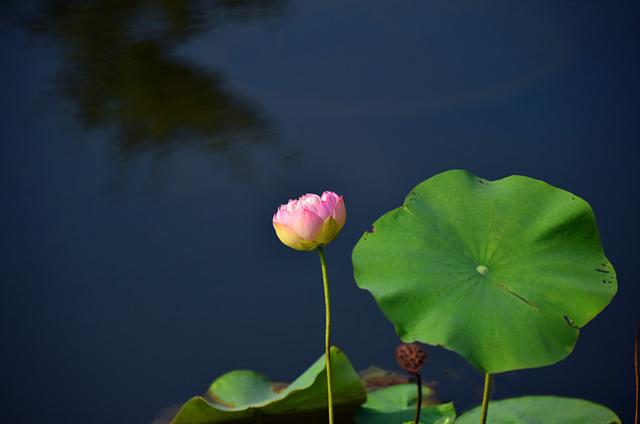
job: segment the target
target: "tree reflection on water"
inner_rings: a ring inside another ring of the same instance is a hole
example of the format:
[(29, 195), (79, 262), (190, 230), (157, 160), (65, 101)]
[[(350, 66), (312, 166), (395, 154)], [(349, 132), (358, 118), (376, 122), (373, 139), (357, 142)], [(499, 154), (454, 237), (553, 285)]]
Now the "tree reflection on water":
[(237, 151), (238, 144), (272, 144), (272, 129), (264, 114), (258, 107), (226, 87), (221, 73), (204, 68), (176, 55), (175, 50), (183, 42), (204, 31), (232, 22), (245, 25), (260, 19), (281, 16), (285, 5), (283, 0), (218, 0), (206, 1), (138, 0), (101, 0), (95, 1), (65, 0), (61, 1), (41, 1), (31, 5), (27, 18), (21, 17), (30, 29), (53, 38), (62, 48), (64, 59), (58, 78), (63, 91), (73, 99), (83, 125), (90, 130), (115, 128), (118, 151), (124, 155), (160, 148), (164, 150), (184, 146), (196, 146), (219, 152)]

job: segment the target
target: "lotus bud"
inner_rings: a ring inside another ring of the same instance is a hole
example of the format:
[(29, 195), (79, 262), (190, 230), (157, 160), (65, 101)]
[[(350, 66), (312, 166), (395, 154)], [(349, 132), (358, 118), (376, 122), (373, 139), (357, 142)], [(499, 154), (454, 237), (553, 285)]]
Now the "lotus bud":
[(417, 374), (419, 373), (427, 358), (426, 352), (417, 344), (401, 344), (396, 348), (395, 353), (396, 360), (400, 367), (409, 373), (413, 374)]
[(332, 191), (324, 191), (321, 196), (314, 194), (307, 194), (296, 200), (291, 200), (286, 204), (281, 205), (273, 217), (273, 226), (280, 241), (291, 248), (302, 251), (308, 251), (327, 244), (336, 237), (346, 222), (346, 211), (343, 198)]

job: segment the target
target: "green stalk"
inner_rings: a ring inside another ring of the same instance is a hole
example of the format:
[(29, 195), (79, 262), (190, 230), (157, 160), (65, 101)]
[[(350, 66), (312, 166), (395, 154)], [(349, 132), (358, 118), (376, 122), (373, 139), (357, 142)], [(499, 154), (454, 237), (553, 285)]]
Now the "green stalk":
[(419, 372), (418, 372), (414, 374), (416, 379), (417, 389), (417, 398), (416, 411), (414, 421), (415, 424), (419, 424), (420, 422), (420, 418), (422, 402), (422, 380), (421, 376)]
[(482, 405), (481, 420), (481, 424), (486, 424), (491, 388), (492, 381), (492, 377), (490, 373), (485, 373), (484, 389)]
[(634, 423), (637, 424), (639, 423), (639, 399), (640, 393), (639, 370), (639, 349), (640, 327), (640, 323), (636, 329), (635, 339), (634, 344), (634, 360), (635, 382), (635, 406)]
[(322, 247), (318, 247), (321, 265), (324, 289), (325, 307), (325, 352), (326, 374), (328, 397), (328, 406), (329, 424), (334, 424), (333, 404), (332, 383), (331, 356), (330, 355), (331, 342), (330, 340), (331, 330), (330, 299), (328, 282), (327, 267), (324, 252)]

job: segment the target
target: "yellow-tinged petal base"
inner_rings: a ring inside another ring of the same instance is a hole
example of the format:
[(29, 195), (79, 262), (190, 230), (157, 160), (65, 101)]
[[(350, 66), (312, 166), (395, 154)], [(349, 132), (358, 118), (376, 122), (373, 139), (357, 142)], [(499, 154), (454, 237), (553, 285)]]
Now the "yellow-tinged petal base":
[(283, 224), (274, 223), (274, 227), (277, 235), (281, 242), (287, 246), (296, 250), (303, 251), (309, 251), (314, 249), (318, 246), (318, 242), (303, 240), (294, 230), (287, 226)]
[(316, 242), (321, 245), (325, 245), (332, 241), (336, 237), (340, 230), (340, 226), (337, 222), (333, 217), (328, 217), (324, 222), (322, 227), (320, 231), (316, 237)]

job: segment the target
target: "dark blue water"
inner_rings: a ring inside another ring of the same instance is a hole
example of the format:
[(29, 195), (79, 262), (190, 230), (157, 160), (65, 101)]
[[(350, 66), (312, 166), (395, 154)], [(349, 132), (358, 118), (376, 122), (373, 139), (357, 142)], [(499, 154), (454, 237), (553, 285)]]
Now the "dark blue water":
[[(327, 250), (333, 294), (334, 338), (360, 370), (372, 364), (392, 368), (396, 336), (368, 294), (355, 287), (350, 262), (350, 250), (375, 218), (398, 205), (412, 186), (440, 171), (462, 167), (491, 180), (517, 173), (539, 178), (583, 196), (595, 209), (607, 254), (619, 272), (620, 290), (610, 306), (584, 329), (573, 354), (558, 365), (497, 376), (495, 398), (530, 394), (552, 394), (581, 397), (608, 405), (629, 422), (633, 405), (632, 338), (639, 312), (637, 145), (640, 139), (640, 6), (634, 1), (400, 1), (279, 1), (225, 0), (172, 2), (158, 0), (6, 1), (0, 7), (0, 120), (0, 303), (0, 399), (4, 423), (150, 423), (160, 410), (205, 390), (211, 380), (230, 368), (252, 368), (280, 380), (291, 379), (322, 354), (323, 306), (318, 257), (284, 248), (274, 236), (270, 220), (275, 207), (290, 197), (330, 188), (346, 196), (349, 218), (341, 235)], [(479, 402), (482, 376), (453, 353), (432, 347), (426, 379), (438, 382), (439, 396), (464, 410)]]

